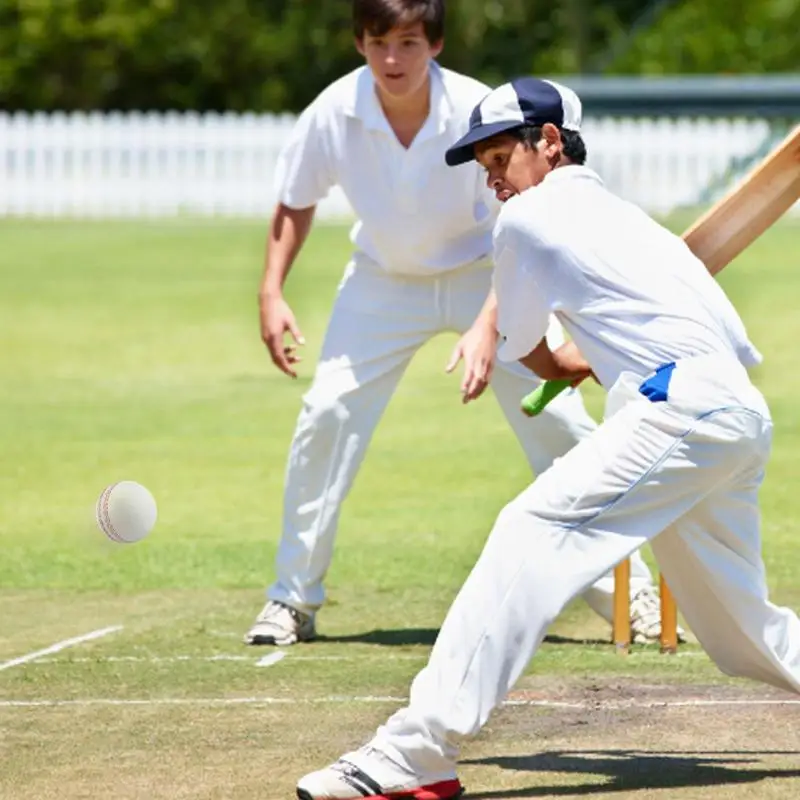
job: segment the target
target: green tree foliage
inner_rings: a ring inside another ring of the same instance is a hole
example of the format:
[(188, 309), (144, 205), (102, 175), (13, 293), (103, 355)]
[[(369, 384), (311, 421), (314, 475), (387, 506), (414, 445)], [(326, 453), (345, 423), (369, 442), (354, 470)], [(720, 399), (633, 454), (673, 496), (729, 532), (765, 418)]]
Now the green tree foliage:
[[(0, 0), (0, 107), (14, 109), (144, 109), (249, 110), (298, 111), (329, 83), (362, 62), (353, 46), (349, 0), (43, 0)], [(797, 70), (800, 35), (800, 0), (548, 0), (448, 0), (448, 34), (441, 63), (495, 84), (513, 75), (533, 72), (550, 75), (597, 71), (618, 73), (749, 72)]]
[(349, 2), (310, 3), (293, 0), (29, 0), (0, 0), (0, 105), (7, 108), (70, 109), (294, 109), (306, 103), (333, 78), (361, 62), (352, 45)]
[(496, 84), (512, 75), (528, 73), (549, 74), (577, 74), (590, 68), (592, 59), (623, 34), (640, 15), (643, 4), (642, 0), (562, 0), (558, 4), (548, 0), (450, 0), (449, 40), (442, 62)]
[(778, 72), (797, 72), (800, 67), (800, 0), (696, 0), (671, 4), (659, 17), (656, 24), (636, 36), (627, 50), (611, 63), (609, 70), (618, 73), (665, 74), (732, 74)]

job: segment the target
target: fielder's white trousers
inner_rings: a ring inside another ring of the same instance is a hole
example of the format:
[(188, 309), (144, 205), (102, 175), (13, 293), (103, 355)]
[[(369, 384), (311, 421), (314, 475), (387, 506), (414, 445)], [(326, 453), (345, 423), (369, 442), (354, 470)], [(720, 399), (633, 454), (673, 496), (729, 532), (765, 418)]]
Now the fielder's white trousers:
[[(389, 275), (367, 259), (350, 264), (339, 288), (313, 383), (304, 398), (289, 456), (285, 484), (282, 536), (276, 559), (276, 579), (266, 596), (309, 613), (324, 603), (323, 579), (331, 563), (340, 508), (354, 481), (375, 428), (413, 355), (427, 340), (444, 331), (464, 332), (474, 323), (491, 287), (491, 264), (478, 264), (436, 278)], [(539, 384), (535, 376), (522, 366), (497, 363), (491, 386), (535, 474), (540, 474), (596, 428), (577, 391), (560, 395), (538, 418), (528, 419), (519, 410), (520, 399)], [(611, 622), (613, 605), (613, 573), (607, 574), (586, 590), (583, 598), (599, 614)], [(632, 559), (631, 595), (652, 582), (650, 571), (638, 553)], [(554, 347), (564, 341), (560, 326), (554, 323), (549, 334)], [(459, 402), (454, 386), (454, 409)]]
[(688, 624), (712, 659), (727, 674), (751, 678), (792, 692), (800, 692), (800, 621), (793, 611), (770, 604), (761, 554), (758, 494), (770, 448), (772, 426), (765, 402), (738, 363), (708, 357), (679, 362), (671, 378), (668, 402), (650, 403), (623, 381), (610, 392), (607, 407), (622, 407), (501, 511), (481, 556), (450, 609), (425, 669), (414, 679), (408, 707), (398, 712), (378, 731), (373, 744), (420, 776), (452, 775), (462, 737), (475, 734), (522, 674), (550, 625), (568, 601), (648, 540)]

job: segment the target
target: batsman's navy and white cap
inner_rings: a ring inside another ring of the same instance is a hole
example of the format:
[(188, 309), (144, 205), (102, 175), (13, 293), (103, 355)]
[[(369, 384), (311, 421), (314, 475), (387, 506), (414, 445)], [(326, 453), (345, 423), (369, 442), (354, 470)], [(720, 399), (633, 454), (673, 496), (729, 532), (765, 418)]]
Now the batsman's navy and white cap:
[(556, 82), (532, 77), (521, 77), (504, 84), (490, 92), (475, 108), (470, 116), (469, 132), (446, 151), (446, 163), (452, 167), (475, 159), (474, 144), (496, 135), (526, 125), (542, 125), (549, 122), (565, 130), (580, 131), (582, 108), (579, 98), (571, 89)]

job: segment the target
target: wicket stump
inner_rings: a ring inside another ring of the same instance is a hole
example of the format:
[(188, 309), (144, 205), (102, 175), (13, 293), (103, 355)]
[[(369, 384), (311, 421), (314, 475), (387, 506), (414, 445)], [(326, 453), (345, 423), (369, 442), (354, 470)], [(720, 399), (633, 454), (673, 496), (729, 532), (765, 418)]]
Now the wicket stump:
[[(615, 568), (614, 577), (613, 640), (617, 653), (627, 656), (631, 641), (630, 594), (630, 561), (626, 559)], [(660, 639), (661, 653), (677, 653), (678, 639), (677, 631), (678, 621), (677, 607), (673, 596), (662, 574), (660, 580), (661, 634)]]

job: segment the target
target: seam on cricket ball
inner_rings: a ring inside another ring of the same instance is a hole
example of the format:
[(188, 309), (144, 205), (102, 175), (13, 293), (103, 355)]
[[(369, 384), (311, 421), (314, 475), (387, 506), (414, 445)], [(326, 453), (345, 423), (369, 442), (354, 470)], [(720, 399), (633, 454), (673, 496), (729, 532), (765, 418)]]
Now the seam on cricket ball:
[(108, 486), (101, 497), (100, 506), (101, 517), (100, 518), (102, 530), (113, 540), (119, 543), (125, 543), (126, 540), (116, 531), (110, 517), (109, 508), (109, 503), (111, 494), (114, 488), (118, 486), (120, 482), (117, 482)]

